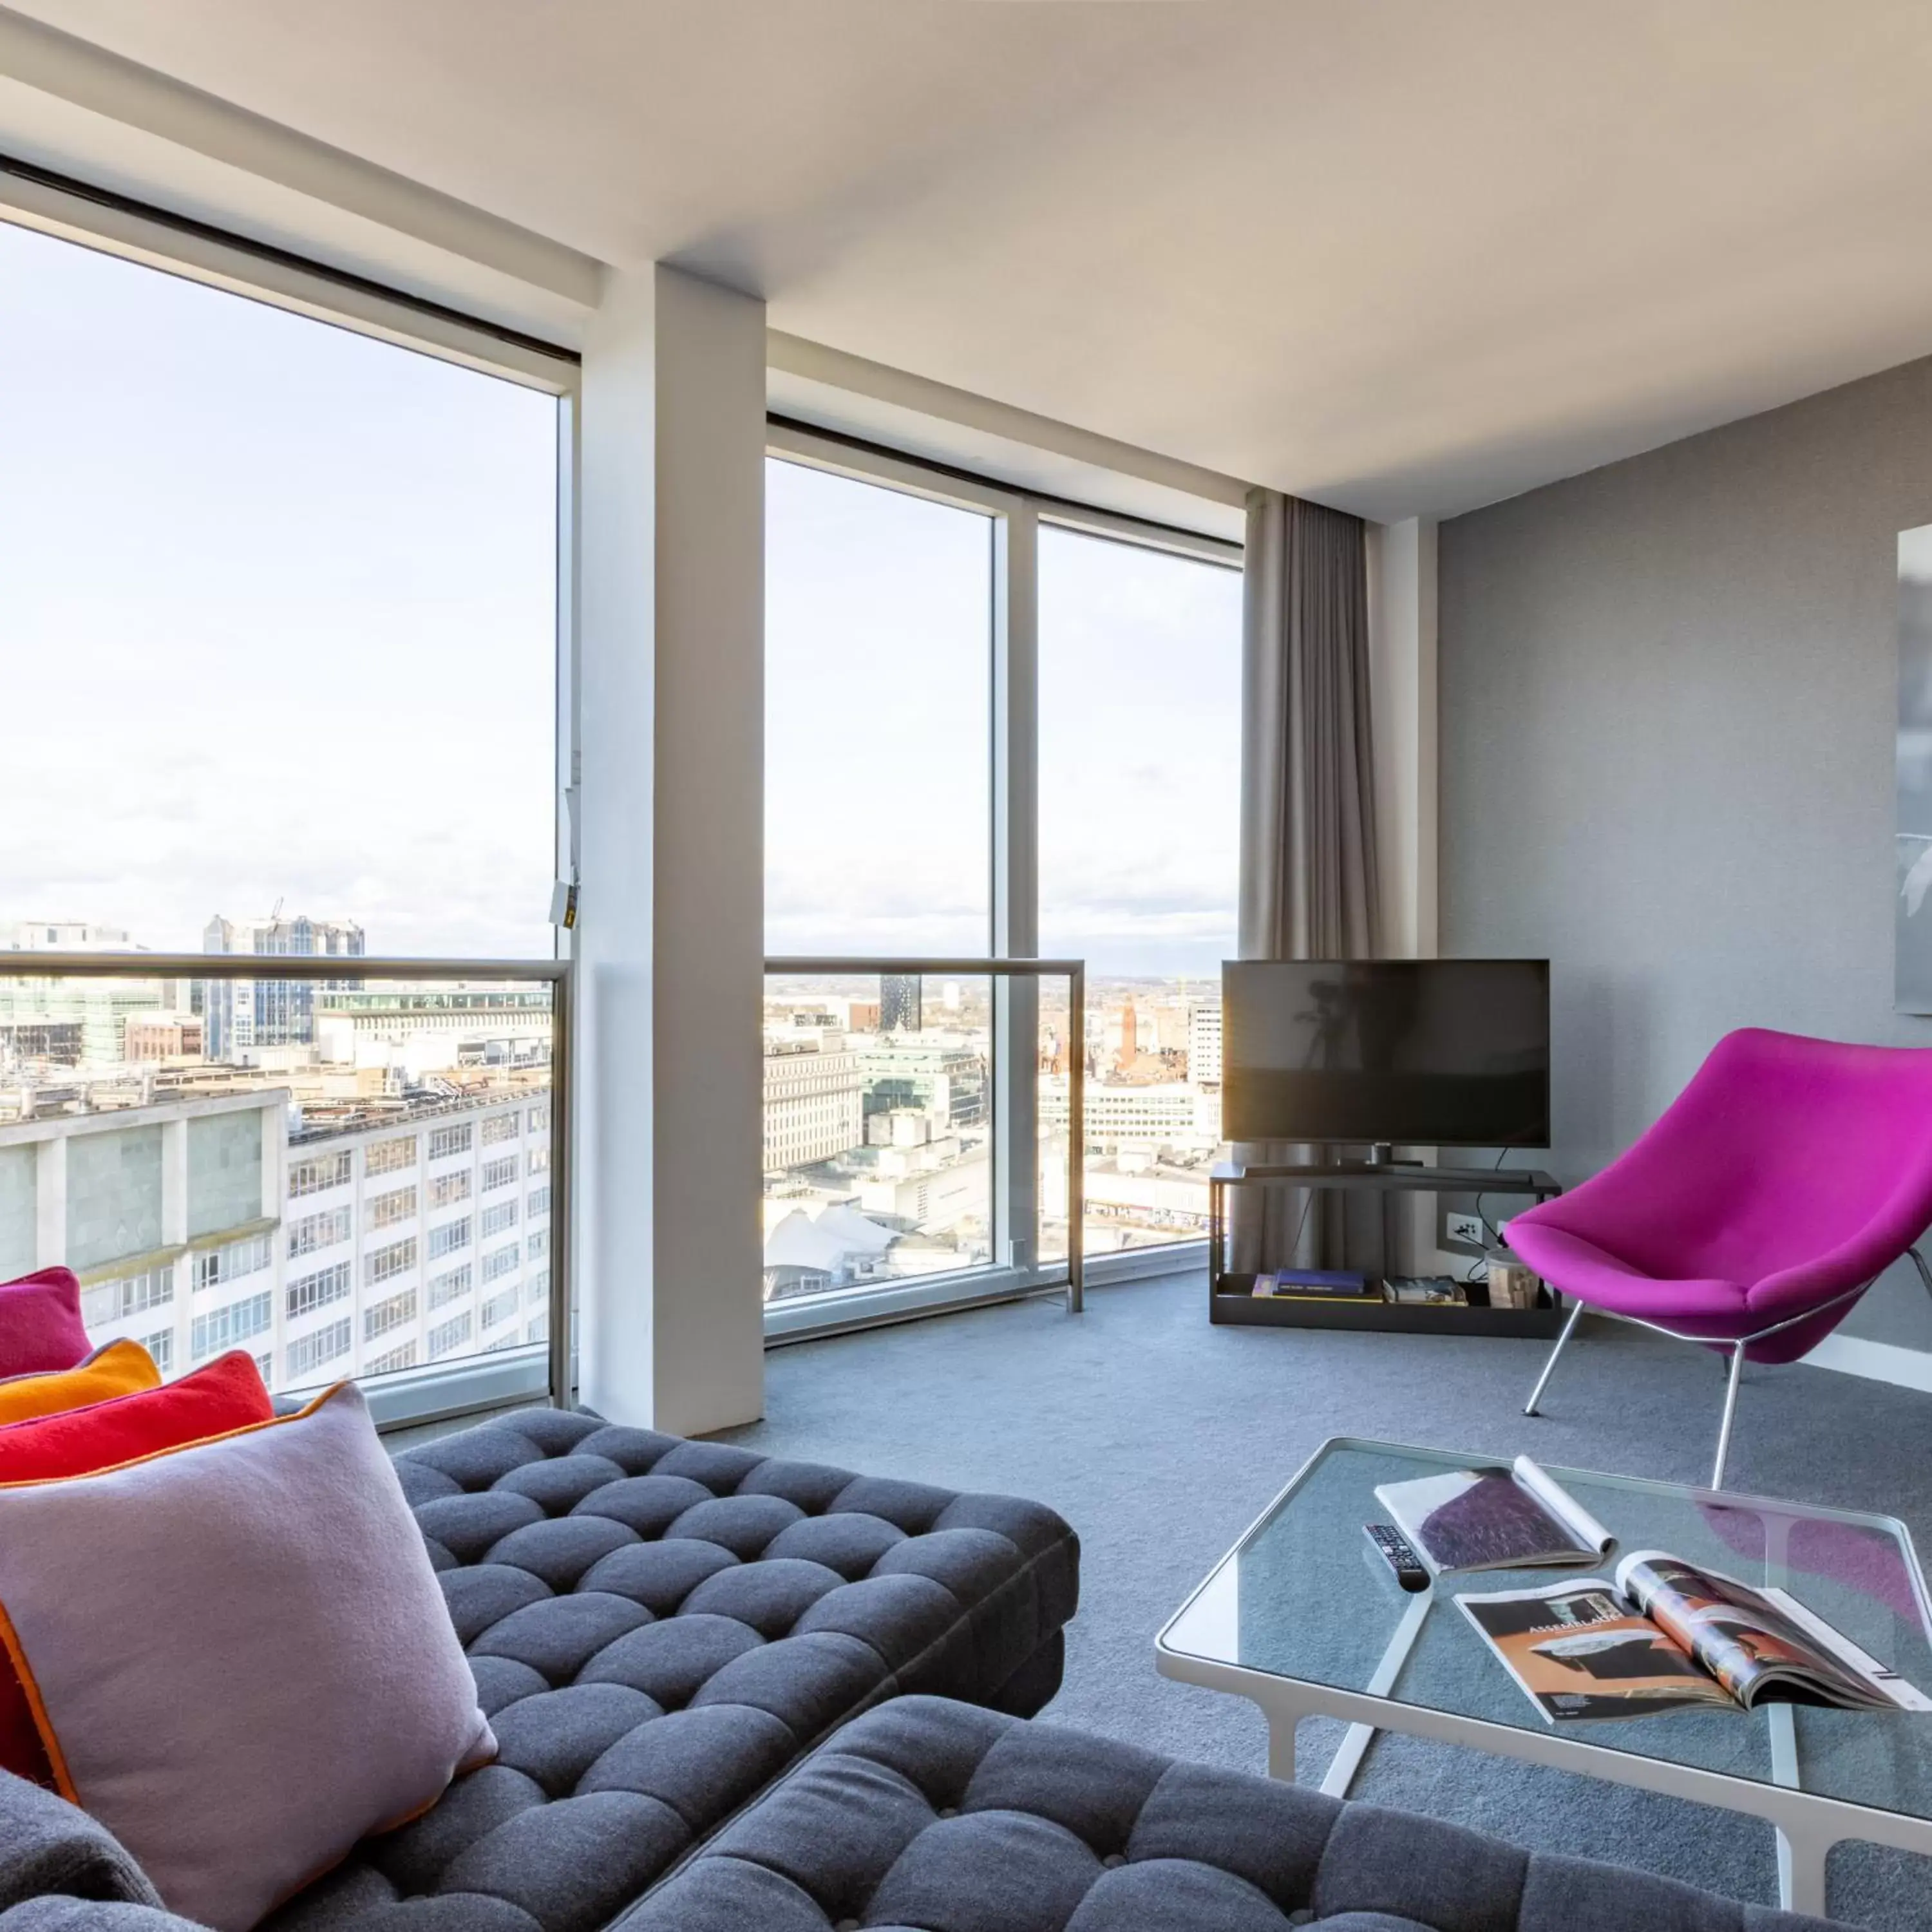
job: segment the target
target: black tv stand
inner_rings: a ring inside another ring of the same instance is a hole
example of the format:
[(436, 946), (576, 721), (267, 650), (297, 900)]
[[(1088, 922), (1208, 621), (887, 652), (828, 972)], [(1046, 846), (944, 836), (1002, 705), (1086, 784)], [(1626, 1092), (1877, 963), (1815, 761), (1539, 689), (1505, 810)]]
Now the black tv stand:
[(1542, 1201), (1562, 1193), (1561, 1185), (1540, 1170), (1430, 1166), (1388, 1158), (1282, 1165), (1216, 1164), (1210, 1172), (1209, 1270), (1210, 1316), (1212, 1323), (1532, 1337), (1555, 1337), (1565, 1316), (1558, 1295), (1546, 1287), (1543, 1306), (1522, 1310), (1476, 1305), (1442, 1306), (1350, 1300), (1333, 1302), (1253, 1296), (1253, 1275), (1227, 1271), (1228, 1190), (1273, 1183), (1369, 1192), (1507, 1193)]

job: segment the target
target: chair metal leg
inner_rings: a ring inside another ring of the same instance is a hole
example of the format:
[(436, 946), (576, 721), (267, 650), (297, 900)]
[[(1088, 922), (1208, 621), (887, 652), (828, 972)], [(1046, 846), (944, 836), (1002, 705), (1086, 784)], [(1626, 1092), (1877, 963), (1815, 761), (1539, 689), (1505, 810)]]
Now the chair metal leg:
[(1744, 1354), (1744, 1344), (1741, 1341), (1733, 1346), (1718, 1445), (1710, 1486), (1715, 1490), (1722, 1488)]
[(1916, 1246), (1906, 1250), (1907, 1254), (1916, 1266), (1923, 1285), (1929, 1294), (1932, 1294), (1932, 1267), (1929, 1267), (1925, 1258)]
[(1570, 1340), (1584, 1309), (1582, 1301), (1573, 1301), (1572, 1310), (1546, 1362), (1523, 1412), (1527, 1417), (1538, 1414), (1538, 1405), (1560, 1354)]

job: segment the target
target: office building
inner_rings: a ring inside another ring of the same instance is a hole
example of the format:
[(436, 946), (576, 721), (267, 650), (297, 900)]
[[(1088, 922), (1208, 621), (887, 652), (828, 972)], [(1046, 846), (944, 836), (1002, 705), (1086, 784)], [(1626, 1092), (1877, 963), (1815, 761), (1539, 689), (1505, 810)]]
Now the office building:
[(763, 1160), (766, 1172), (790, 1169), (828, 1160), (860, 1144), (864, 1138), (863, 1092), (860, 1058), (836, 1031), (815, 1030), (810, 1035), (767, 1035), (764, 1046)]
[[(206, 1022), (207, 1052), (212, 1058), (247, 1060), (259, 1048), (313, 1044), (314, 1004), (320, 987), (350, 987), (354, 980), (224, 980), (198, 982), (199, 1009)], [(207, 922), (201, 950), (209, 953), (356, 957), (365, 952), (364, 932), (359, 925), (315, 921), (304, 916), (284, 917), (278, 913), (262, 920), (232, 921), (218, 914)]]

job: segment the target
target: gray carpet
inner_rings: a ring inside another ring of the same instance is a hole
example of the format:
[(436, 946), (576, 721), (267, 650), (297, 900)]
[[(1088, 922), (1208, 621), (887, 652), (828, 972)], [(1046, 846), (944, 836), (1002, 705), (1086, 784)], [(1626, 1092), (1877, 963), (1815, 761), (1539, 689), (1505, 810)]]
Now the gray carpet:
[[(1558, 1370), (1538, 1420), (1520, 1413), (1546, 1343), (1209, 1327), (1202, 1276), (1094, 1290), (1082, 1317), (1042, 1300), (777, 1349), (767, 1356), (767, 1418), (723, 1438), (874, 1472), (1037, 1497), (1060, 1510), (1083, 1539), (1083, 1606), (1069, 1632), (1066, 1684), (1046, 1717), (1184, 1757), (1258, 1771), (1264, 1766), (1264, 1724), (1247, 1702), (1159, 1678), (1151, 1658), (1154, 1634), (1304, 1457), (1328, 1436), (1354, 1434), (1683, 1480), (1707, 1475), (1723, 1390), (1717, 1358), (1626, 1328), (1586, 1325)], [(1526, 1844), (1633, 1863), (1762, 1904), (1777, 1898), (1771, 1829), (1734, 1815), (1420, 1741), (1384, 1737), (1372, 1749), (1352, 1795), (1471, 1823)], [(1897, 1514), (1932, 1550), (1932, 1397), (1820, 1370), (1751, 1368), (1744, 1376), (1729, 1476), (1737, 1489)], [(1833, 1854), (1830, 1899), (1835, 1916), (1893, 1932), (1932, 1932), (1932, 1863), (1858, 1844)], [(1300, 1726), (1299, 1777), (1318, 1783), (1342, 1727), (1310, 1721)]]

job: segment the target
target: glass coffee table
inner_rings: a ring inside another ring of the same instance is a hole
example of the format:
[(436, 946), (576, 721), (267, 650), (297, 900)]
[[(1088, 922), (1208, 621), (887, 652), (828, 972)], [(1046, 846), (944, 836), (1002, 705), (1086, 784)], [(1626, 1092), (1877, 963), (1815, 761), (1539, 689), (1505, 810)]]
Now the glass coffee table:
[(1267, 1715), (1270, 1775), (1293, 1779), (1296, 1723), (1311, 1714), (1348, 1720), (1352, 1726), (1322, 1786), (1344, 1796), (1378, 1727), (1489, 1751), (1745, 1813), (1777, 1828), (1781, 1901), (1788, 1909), (1823, 1913), (1826, 1859), (1833, 1844), (1853, 1838), (1932, 1856), (1932, 1715), (1773, 1705), (1756, 1712), (1700, 1710), (1557, 1728), (1546, 1724), (1454, 1603), (1456, 1592), (1520, 1588), (1610, 1570), (1630, 1550), (1658, 1548), (1748, 1582), (1779, 1585), (1921, 1689), (1932, 1694), (1932, 1606), (1907, 1529), (1896, 1519), (1546, 1466), (1618, 1539), (1602, 1564), (1591, 1570), (1519, 1570), (1445, 1576), (1426, 1591), (1407, 1595), (1362, 1532), (1364, 1524), (1387, 1520), (1376, 1486), (1448, 1469), (1508, 1466), (1496, 1460), (1340, 1437), (1317, 1450), (1156, 1639), (1157, 1667), (1165, 1676), (1247, 1696)]

